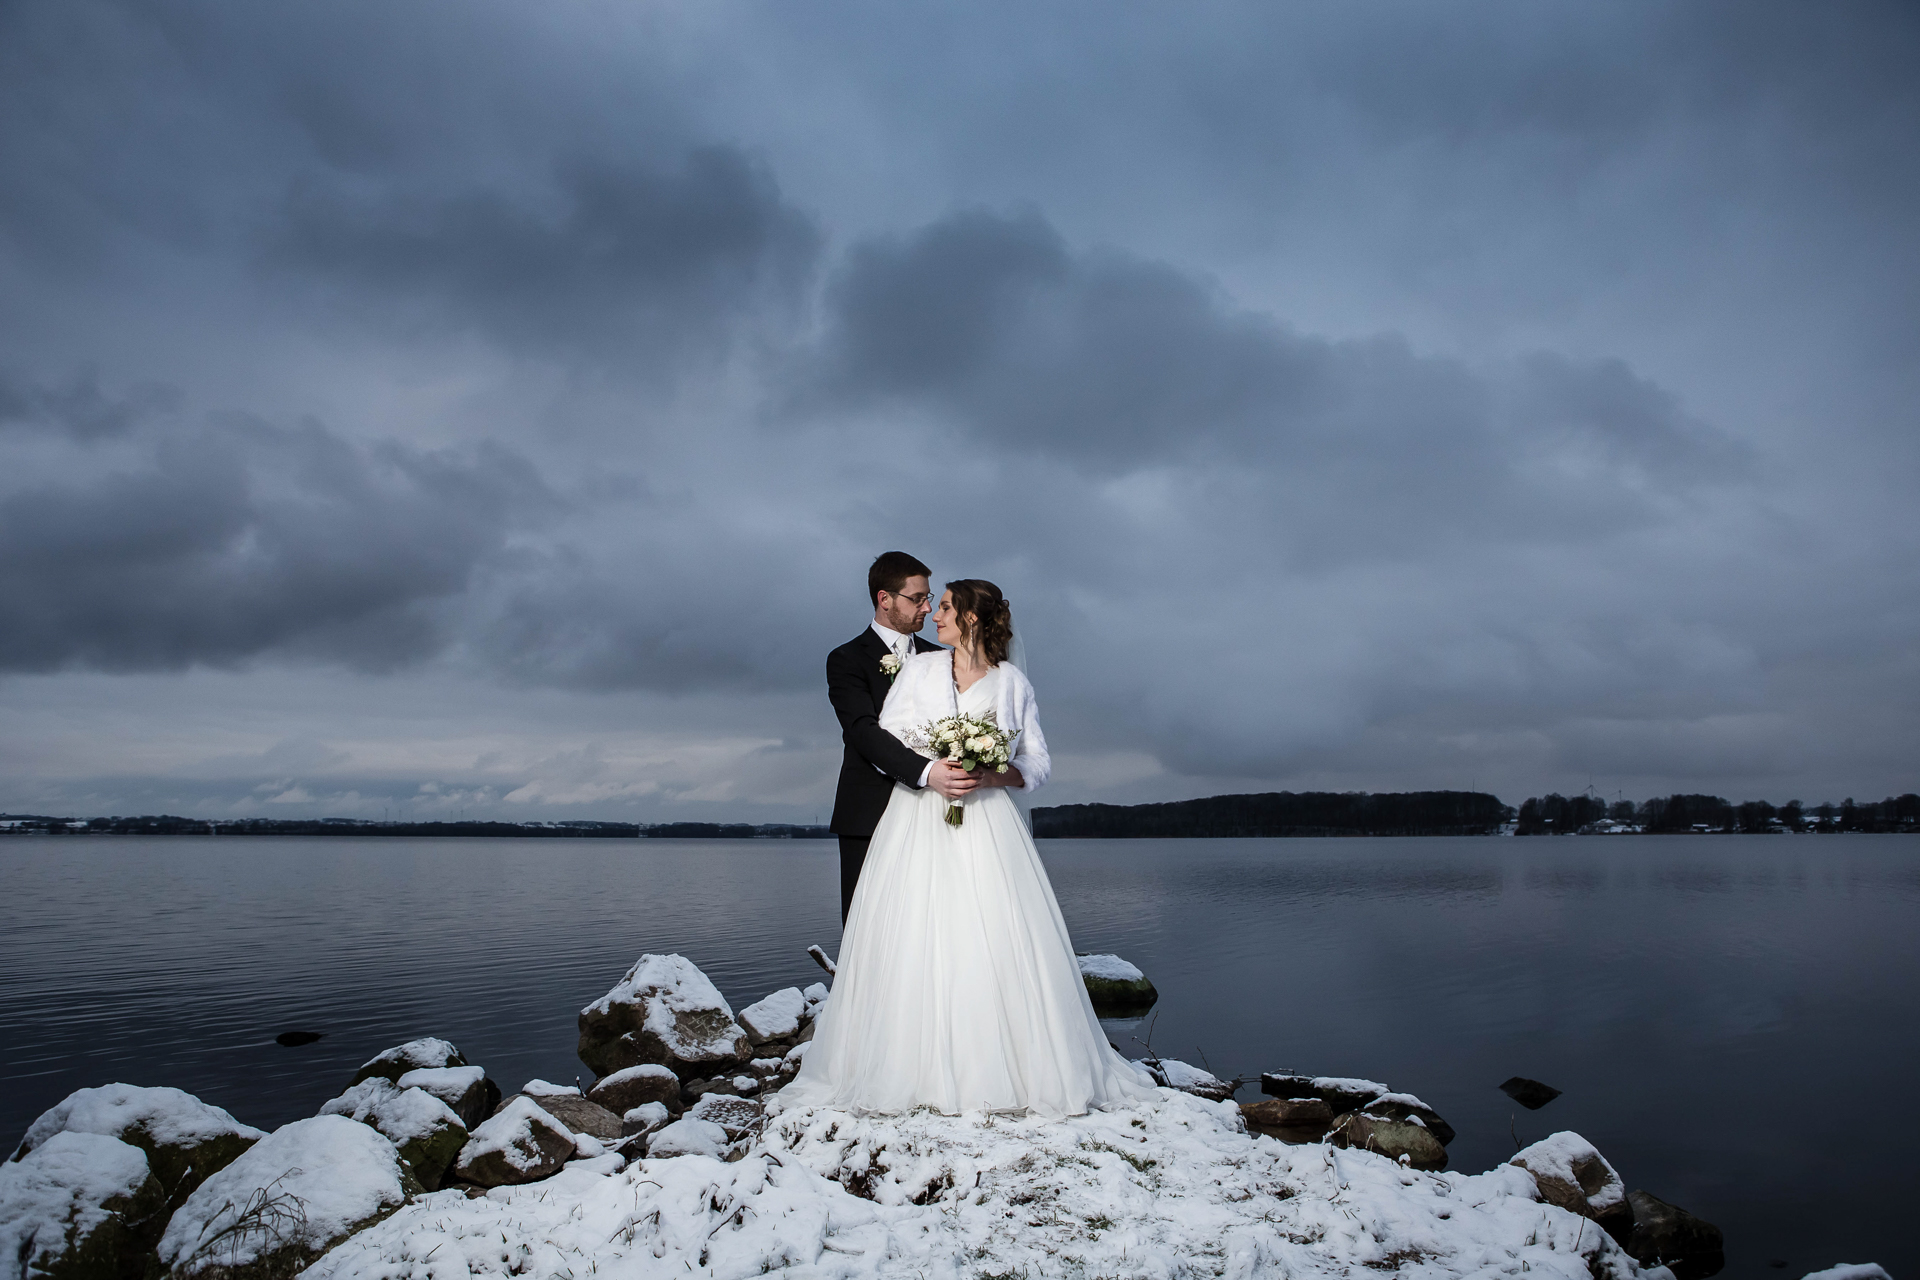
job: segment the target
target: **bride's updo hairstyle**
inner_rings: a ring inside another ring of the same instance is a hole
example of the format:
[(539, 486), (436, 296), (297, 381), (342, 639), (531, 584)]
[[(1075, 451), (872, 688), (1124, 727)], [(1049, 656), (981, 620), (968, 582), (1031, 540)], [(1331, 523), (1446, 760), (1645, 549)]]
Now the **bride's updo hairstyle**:
[[(965, 641), (977, 644), (988, 665), (996, 665), (1007, 660), (1012, 639), (1010, 606), (997, 586), (989, 581), (976, 579), (950, 581), (944, 586), (951, 596), (959, 627)], [(968, 613), (977, 616), (977, 637), (966, 621)]]

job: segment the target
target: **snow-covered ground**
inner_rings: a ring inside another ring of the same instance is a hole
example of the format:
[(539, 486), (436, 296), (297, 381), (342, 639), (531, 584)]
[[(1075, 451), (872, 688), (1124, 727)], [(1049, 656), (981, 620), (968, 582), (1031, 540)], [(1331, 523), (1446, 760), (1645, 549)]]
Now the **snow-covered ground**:
[(1666, 1277), (1639, 1269), (1590, 1220), (1539, 1202), (1531, 1175), (1508, 1165), (1480, 1175), (1418, 1173), (1371, 1153), (1249, 1137), (1234, 1107), (1163, 1089), (1156, 1105), (1053, 1122), (977, 1115), (862, 1118), (823, 1109), (777, 1114), (746, 1157), (730, 1163), (699, 1155), (644, 1159), (606, 1176), (572, 1167), (537, 1185), (497, 1188), (474, 1200), (455, 1190), (429, 1194), (335, 1249), (306, 1274), (316, 1280), (447, 1280), (499, 1274), (584, 1277), (757, 1276), (772, 1270), (796, 1277), (992, 1277), (1377, 1276), (1388, 1269), (1404, 1276)]

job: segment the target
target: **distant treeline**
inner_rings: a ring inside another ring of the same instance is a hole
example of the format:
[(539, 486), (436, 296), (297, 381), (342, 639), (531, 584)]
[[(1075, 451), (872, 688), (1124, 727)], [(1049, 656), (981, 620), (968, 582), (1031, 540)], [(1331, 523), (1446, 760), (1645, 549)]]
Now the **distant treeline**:
[(1037, 808), (1031, 814), (1035, 837), (1068, 838), (1152, 838), (1237, 837), (1473, 835), (1494, 833), (1515, 814), (1494, 795), (1474, 792), (1436, 791), (1391, 794), (1286, 792), (1220, 796), (1173, 802), (1133, 805), (1084, 804)]
[(1516, 835), (1576, 834), (1624, 830), (1658, 834), (1689, 833), (1762, 833), (1786, 831), (1846, 832), (1894, 832), (1920, 829), (1920, 795), (1911, 793), (1874, 802), (1858, 803), (1850, 797), (1837, 806), (1829, 802), (1809, 807), (1797, 799), (1777, 808), (1765, 800), (1734, 803), (1715, 795), (1683, 794), (1653, 798), (1638, 804), (1623, 799), (1610, 803), (1589, 795), (1566, 797), (1555, 794), (1528, 799), (1519, 808)]
[(758, 825), (698, 823), (635, 824), (592, 821), (571, 821), (554, 823), (477, 821), (429, 822), (375, 822), (352, 819), (246, 819), (213, 821), (169, 815), (78, 819), (42, 815), (0, 814), (0, 833), (192, 835), (412, 836), (626, 838), (825, 838), (831, 834), (823, 827), (777, 824)]

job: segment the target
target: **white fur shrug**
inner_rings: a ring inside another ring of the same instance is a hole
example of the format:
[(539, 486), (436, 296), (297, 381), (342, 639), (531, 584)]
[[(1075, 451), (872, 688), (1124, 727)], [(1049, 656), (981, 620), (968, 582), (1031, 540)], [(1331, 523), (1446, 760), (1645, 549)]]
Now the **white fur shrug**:
[[(942, 650), (910, 656), (895, 679), (879, 716), (879, 726), (907, 742), (909, 730), (958, 712), (958, 695), (953, 682), (951, 651)], [(1015, 737), (1011, 764), (1019, 769), (1023, 779), (1020, 789), (1029, 793), (1047, 782), (1051, 769), (1050, 755), (1039, 723), (1035, 693), (1023, 671), (1004, 661), (983, 679), (994, 681), (991, 704), (997, 723)]]

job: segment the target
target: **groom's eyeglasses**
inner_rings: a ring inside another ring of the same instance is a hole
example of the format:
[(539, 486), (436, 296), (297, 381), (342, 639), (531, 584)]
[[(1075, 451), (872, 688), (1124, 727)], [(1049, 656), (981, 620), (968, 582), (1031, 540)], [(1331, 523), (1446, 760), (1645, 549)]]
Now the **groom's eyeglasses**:
[(897, 598), (905, 601), (917, 608), (929, 601), (931, 597), (931, 592), (922, 592), (924, 593), (898, 595)]

